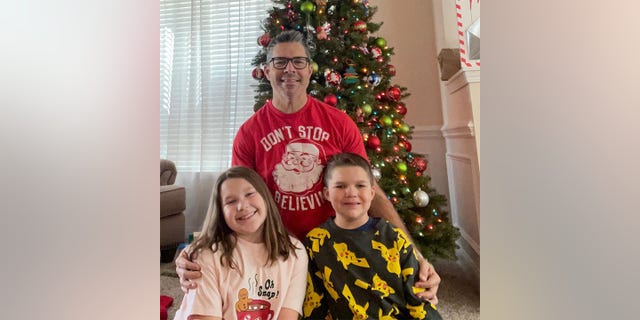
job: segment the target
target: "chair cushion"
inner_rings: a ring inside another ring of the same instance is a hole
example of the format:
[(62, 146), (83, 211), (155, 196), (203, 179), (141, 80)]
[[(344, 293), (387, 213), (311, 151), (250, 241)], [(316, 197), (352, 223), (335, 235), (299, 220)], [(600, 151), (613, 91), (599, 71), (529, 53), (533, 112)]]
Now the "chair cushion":
[(185, 236), (185, 218), (184, 214), (180, 213), (169, 216), (160, 219), (160, 245), (161, 249), (170, 248), (175, 248), (181, 243), (186, 241)]
[(186, 207), (186, 201), (185, 188), (181, 186), (173, 185), (167, 185), (163, 186), (160, 186), (160, 218), (183, 212)]
[(174, 184), (177, 176), (177, 170), (175, 165), (172, 161), (164, 159), (160, 159), (160, 185), (169, 185)]

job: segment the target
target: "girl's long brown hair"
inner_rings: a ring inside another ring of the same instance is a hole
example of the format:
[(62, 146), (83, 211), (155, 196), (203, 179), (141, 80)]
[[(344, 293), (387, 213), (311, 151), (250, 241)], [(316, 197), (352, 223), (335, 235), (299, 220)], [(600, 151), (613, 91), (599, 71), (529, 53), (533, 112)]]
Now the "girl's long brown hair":
[(254, 170), (246, 167), (238, 166), (229, 169), (220, 174), (212, 193), (207, 214), (200, 234), (188, 248), (188, 259), (193, 261), (194, 253), (204, 250), (221, 251), (220, 262), (223, 266), (238, 268), (232, 257), (232, 253), (237, 241), (236, 235), (226, 222), (223, 215), (223, 208), (220, 196), (220, 190), (222, 185), (227, 179), (238, 178), (244, 179), (252, 185), (265, 201), (267, 214), (264, 224), (263, 241), (269, 256), (267, 264), (273, 264), (280, 256), (285, 260), (292, 254), (297, 257), (295, 253), (296, 247), (291, 240), (288, 232), (283, 224), (276, 204), (265, 182)]

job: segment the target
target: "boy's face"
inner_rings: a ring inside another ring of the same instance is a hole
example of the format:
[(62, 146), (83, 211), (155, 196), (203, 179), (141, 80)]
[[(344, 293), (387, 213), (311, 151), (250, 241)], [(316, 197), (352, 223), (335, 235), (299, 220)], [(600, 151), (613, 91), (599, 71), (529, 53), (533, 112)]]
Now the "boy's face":
[(326, 182), (327, 186), (323, 190), (324, 196), (332, 205), (336, 213), (335, 223), (340, 227), (346, 229), (352, 229), (362, 226), (368, 219), (368, 213), (374, 194), (373, 187), (366, 172), (363, 168), (356, 166), (343, 166), (334, 168), (329, 178)]

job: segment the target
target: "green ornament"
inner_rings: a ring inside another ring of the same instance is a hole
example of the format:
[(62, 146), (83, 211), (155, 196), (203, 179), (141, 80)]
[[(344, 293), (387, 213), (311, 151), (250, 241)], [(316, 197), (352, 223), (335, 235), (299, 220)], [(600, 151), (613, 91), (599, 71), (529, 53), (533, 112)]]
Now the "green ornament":
[(314, 61), (312, 61), (311, 64), (313, 72), (313, 73), (317, 73), (319, 69), (319, 65)]
[(405, 134), (409, 133), (410, 127), (405, 123), (406, 124), (402, 124), (402, 125), (399, 129), (400, 132), (404, 134)]
[(386, 39), (385, 39), (381, 37), (379, 38), (377, 38), (376, 41), (377, 46), (379, 46), (381, 48), (385, 48), (387, 44), (387, 43)]
[(300, 7), (301, 11), (307, 13), (311, 13), (314, 9), (314, 4), (310, 1), (306, 1), (302, 3)]
[(402, 189), (402, 193), (403, 195), (407, 195), (411, 193), (411, 189), (408, 187), (403, 187)]
[(367, 116), (371, 114), (372, 110), (372, 109), (371, 105), (367, 104), (366, 104), (361, 107), (361, 108), (364, 115)]
[(406, 163), (402, 162), (400, 162), (396, 164), (396, 168), (399, 172), (404, 173), (406, 173), (407, 169), (407, 167)]
[(384, 127), (388, 127), (392, 125), (392, 119), (387, 115), (383, 115), (379, 120), (380, 124)]

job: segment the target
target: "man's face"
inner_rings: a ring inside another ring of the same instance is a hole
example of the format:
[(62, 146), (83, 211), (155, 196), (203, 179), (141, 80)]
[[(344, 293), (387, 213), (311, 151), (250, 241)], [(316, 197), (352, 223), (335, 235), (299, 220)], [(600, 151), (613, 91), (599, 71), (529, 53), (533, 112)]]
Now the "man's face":
[[(302, 95), (306, 95), (306, 90), (308, 86), (312, 72), (312, 68), (309, 62), (306, 67), (300, 69), (296, 69), (290, 60), (285, 68), (281, 70), (274, 68), (273, 62), (269, 62), (265, 69), (265, 73), (270, 82), (273, 89), (274, 95), (283, 95), (291, 98), (298, 97)], [(278, 43), (273, 49), (272, 58), (284, 58), (307, 57), (304, 47), (299, 43)]]

